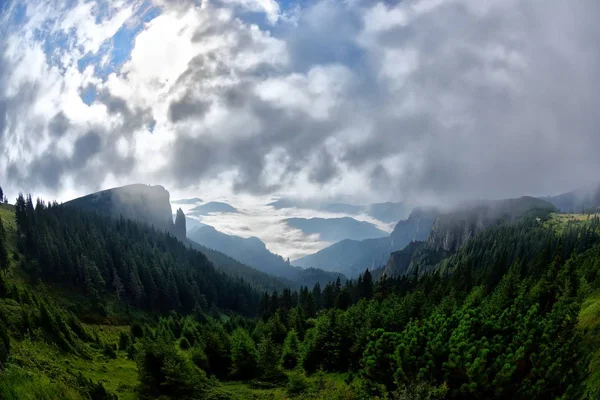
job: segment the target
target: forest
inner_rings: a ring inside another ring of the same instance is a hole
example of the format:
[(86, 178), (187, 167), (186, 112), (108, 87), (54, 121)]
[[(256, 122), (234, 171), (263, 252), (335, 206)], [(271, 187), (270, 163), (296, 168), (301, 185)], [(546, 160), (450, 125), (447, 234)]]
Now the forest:
[(565, 218), (546, 210), (491, 227), (436, 264), (434, 268), (417, 268), (407, 275), (391, 277), (367, 269), (354, 280), (264, 292), (259, 287), (217, 271), (202, 253), (189, 247), (172, 236), (137, 222), (77, 211), (20, 195), (14, 205), (0, 206), (0, 398), (13, 399), (332, 399), (596, 399), (600, 391), (600, 221), (596, 215)]

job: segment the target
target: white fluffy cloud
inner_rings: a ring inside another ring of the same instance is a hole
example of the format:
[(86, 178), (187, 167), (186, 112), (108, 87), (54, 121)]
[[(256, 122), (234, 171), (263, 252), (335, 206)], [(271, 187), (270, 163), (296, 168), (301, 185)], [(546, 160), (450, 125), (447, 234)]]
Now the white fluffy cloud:
[(558, 192), (596, 180), (595, 171), (600, 170), (599, 95), (593, 84), (600, 68), (600, 51), (596, 42), (600, 29), (595, 20), (600, 6), (596, 0), (584, 0), (568, 4), (559, 0), (409, 0), (398, 2), (314, 0), (299, 7), (270, 0), (120, 1), (87, 2), (82, 0), (67, 8), (61, 1), (10, 2), (2, 15), (0, 83), (0, 180), (9, 193), (23, 190), (61, 199), (109, 186), (134, 182), (160, 183), (178, 193), (217, 197), (234, 193), (347, 199), (359, 202), (403, 199), (413, 202), (450, 202), (473, 197), (501, 197)]

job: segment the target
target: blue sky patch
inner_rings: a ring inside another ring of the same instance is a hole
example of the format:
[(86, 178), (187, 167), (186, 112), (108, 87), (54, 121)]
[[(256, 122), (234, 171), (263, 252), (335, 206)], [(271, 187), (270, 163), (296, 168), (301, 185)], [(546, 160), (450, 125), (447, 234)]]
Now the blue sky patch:
[(82, 100), (85, 104), (89, 106), (90, 105), (94, 102), (97, 96), (97, 92), (95, 87), (93, 85), (89, 85), (86, 87), (81, 91), (80, 96)]
[[(135, 41), (136, 36), (143, 30), (145, 24), (161, 14), (161, 9), (158, 7), (153, 7), (151, 2), (146, 1), (139, 9), (133, 18), (136, 23), (127, 22), (110, 38), (103, 43), (98, 52), (86, 54), (78, 60), (78, 69), (81, 72), (90, 65), (94, 65), (94, 72), (96, 76), (104, 80), (113, 72), (117, 72), (124, 63), (129, 60)], [(104, 64), (100, 63), (108, 55), (108, 62)]]
[(10, 18), (10, 22), (14, 24), (19, 25), (25, 22), (27, 17), (26, 10), (27, 12), (27, 7), (25, 4), (21, 3), (17, 3), (12, 10), (11, 16)]

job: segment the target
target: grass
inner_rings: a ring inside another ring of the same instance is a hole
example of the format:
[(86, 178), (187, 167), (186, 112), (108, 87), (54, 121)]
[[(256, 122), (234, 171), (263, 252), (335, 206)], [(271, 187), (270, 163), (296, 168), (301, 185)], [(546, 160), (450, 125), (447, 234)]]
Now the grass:
[(586, 384), (588, 392), (596, 396), (600, 391), (600, 342), (598, 333), (600, 330), (600, 292), (596, 292), (587, 297), (584, 301), (581, 307), (578, 320), (578, 327), (584, 336), (584, 339), (587, 345), (596, 350), (592, 352), (589, 365), (588, 376)]
[(0, 379), (0, 398), (6, 400), (53, 400), (57, 399), (72, 400), (77, 400), (82, 399), (81, 395), (73, 389), (62, 383), (54, 383), (46, 376), (32, 373), (14, 365), (10, 365), (2, 374), (2, 379)]
[(564, 230), (566, 228), (573, 225), (579, 226), (589, 224), (593, 218), (596, 218), (600, 217), (600, 214), (578, 214), (556, 213), (552, 213), (550, 219), (545, 222), (546, 227), (553, 230), (558, 233), (562, 233)]
[[(80, 373), (85, 377), (91, 379), (95, 382), (102, 382), (107, 389), (118, 395), (119, 399), (132, 400), (136, 398), (135, 387), (138, 382), (137, 368), (134, 361), (128, 359), (124, 351), (117, 351), (117, 359), (112, 359), (103, 355), (101, 349), (89, 346), (92, 359), (85, 359), (76, 355), (62, 352), (55, 347), (41, 341), (26, 340), (20, 341), (12, 341), (11, 355), (9, 362), (14, 368), (23, 368), (35, 376), (49, 382), (50, 386), (58, 387), (72, 383), (73, 377)], [(107, 330), (103, 327), (99, 327), (99, 336), (107, 336)], [(110, 337), (119, 330), (115, 330), (108, 334)]]

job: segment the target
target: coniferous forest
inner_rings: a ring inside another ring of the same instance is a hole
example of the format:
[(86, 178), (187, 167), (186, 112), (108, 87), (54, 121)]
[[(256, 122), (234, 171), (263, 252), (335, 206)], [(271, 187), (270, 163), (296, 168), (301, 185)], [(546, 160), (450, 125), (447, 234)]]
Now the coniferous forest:
[[(167, 233), (133, 221), (84, 212), (19, 196), (15, 205), (0, 205), (0, 398), (13, 399), (417, 399), (593, 399), (600, 393), (600, 220), (591, 214), (568, 219), (544, 209), (485, 229), (453, 254), (443, 254), (434, 266), (415, 255), (411, 272), (394, 278), (368, 269), (353, 280), (268, 292), (217, 270), (203, 255)], [(415, 247), (427, 248), (427, 243), (413, 243)]]

